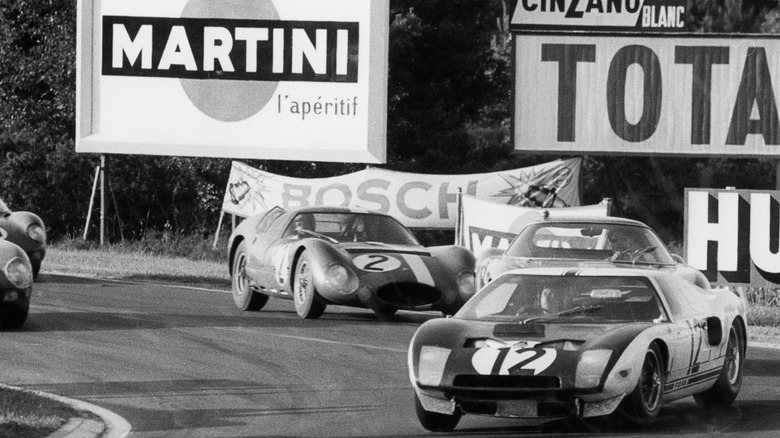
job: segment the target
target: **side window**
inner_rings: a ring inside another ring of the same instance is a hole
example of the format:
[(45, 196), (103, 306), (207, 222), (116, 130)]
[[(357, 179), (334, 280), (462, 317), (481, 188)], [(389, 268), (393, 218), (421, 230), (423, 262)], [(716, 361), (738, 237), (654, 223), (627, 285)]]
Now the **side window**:
[(259, 222), (256, 226), (256, 231), (261, 233), (265, 232), (272, 223), (285, 212), (279, 207), (275, 207), (267, 212)]

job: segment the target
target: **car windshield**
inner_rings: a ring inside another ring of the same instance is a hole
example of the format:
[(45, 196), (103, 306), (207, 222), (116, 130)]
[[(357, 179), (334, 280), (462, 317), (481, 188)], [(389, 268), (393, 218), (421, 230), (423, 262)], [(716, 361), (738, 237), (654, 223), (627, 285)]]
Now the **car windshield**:
[(0, 214), (4, 214), (11, 213), (11, 211), (3, 201), (4, 200), (0, 199)]
[(508, 257), (593, 260), (609, 260), (620, 262), (664, 264), (676, 263), (665, 246), (651, 229), (639, 226), (602, 223), (591, 223), (541, 222), (529, 225), (515, 238), (505, 253)]
[(601, 323), (608, 321), (651, 321), (664, 320), (665, 316), (652, 283), (646, 277), (616, 276), (553, 276), (510, 273), (501, 276), (489, 284), (462, 307), (455, 317), (464, 319), (502, 322)]
[(338, 242), (363, 242), (399, 245), (420, 245), (412, 233), (399, 222), (393, 218), (385, 215), (357, 213), (312, 212), (301, 212), (294, 217), (284, 234), (286, 238), (319, 237)]

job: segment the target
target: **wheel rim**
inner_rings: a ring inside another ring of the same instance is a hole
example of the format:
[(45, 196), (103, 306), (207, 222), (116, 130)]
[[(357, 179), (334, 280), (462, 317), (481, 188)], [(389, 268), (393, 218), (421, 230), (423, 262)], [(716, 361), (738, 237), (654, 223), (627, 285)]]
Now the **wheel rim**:
[(309, 283), (308, 269), (308, 265), (306, 261), (302, 261), (299, 266), (298, 273), (296, 280), (296, 288), (295, 299), (299, 304), (303, 304), (306, 302)]
[(246, 264), (246, 256), (242, 253), (237, 257), (234, 273), (234, 292), (237, 297), (241, 297), (245, 295), (247, 291), (247, 277), (245, 268)]
[(661, 373), (658, 358), (654, 352), (648, 352), (645, 359), (642, 369), (642, 373), (641, 377), (642, 399), (645, 406), (648, 411), (653, 411), (659, 407), (661, 396)]
[(726, 365), (728, 380), (731, 385), (735, 385), (739, 377), (740, 367), (740, 357), (741, 353), (739, 347), (736, 337), (733, 331), (730, 334), (727, 349), (727, 354)]

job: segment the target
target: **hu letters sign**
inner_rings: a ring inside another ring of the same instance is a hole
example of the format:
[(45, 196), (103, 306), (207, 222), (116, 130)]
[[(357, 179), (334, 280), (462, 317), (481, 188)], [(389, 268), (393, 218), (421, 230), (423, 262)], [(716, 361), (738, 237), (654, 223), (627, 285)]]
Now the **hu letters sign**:
[(685, 189), (685, 253), (688, 264), (703, 271), (710, 281), (719, 284), (748, 284), (755, 287), (776, 287), (780, 285), (780, 191), (721, 190), (703, 189)]

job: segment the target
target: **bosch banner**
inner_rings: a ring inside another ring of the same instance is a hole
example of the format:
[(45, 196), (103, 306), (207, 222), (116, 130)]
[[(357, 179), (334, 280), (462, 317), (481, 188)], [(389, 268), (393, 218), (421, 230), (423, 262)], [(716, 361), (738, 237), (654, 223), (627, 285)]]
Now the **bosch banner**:
[(609, 34), (580, 34), (572, 35), (542, 33), (516, 35), (515, 129), (514, 148), (525, 151), (559, 153), (653, 154), (703, 156), (780, 156), (780, 122), (778, 118), (776, 86), (780, 81), (780, 39), (773, 36), (724, 37)]
[(432, 175), (408, 173), (372, 168), (345, 175), (327, 178), (294, 178), (281, 176), (248, 166), (240, 162), (233, 162), (223, 204), (223, 212), (245, 217), (265, 212), (275, 206), (284, 208), (314, 205), (345, 206), (359, 207), (392, 215), (410, 228), (454, 229), (458, 213), (458, 194), (464, 193), (497, 203), (531, 207), (559, 207), (580, 205), (579, 186), (581, 158), (555, 161), (525, 168), (480, 174), (454, 175)]
[(705, 273), (710, 281), (719, 285), (749, 285), (753, 287), (778, 287), (780, 283), (780, 191), (728, 190), (704, 189), (685, 189), (685, 254), (689, 264)]
[(542, 219), (544, 214), (552, 216), (595, 217), (608, 216), (611, 205), (610, 200), (606, 199), (598, 204), (578, 207), (560, 208), (546, 208), (514, 206), (481, 200), (469, 195), (462, 195), (462, 217), (457, 234), (459, 241), (455, 243), (465, 247), (477, 254), (488, 248), (506, 249), (513, 238), (528, 224), (534, 221)]
[(231, 0), (221, 1), (195, 0), (80, 0), (78, 37), (77, 152), (90, 152), (377, 163), (386, 162), (386, 120), (388, 0)]

